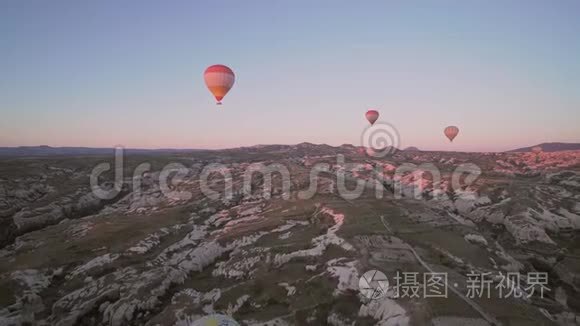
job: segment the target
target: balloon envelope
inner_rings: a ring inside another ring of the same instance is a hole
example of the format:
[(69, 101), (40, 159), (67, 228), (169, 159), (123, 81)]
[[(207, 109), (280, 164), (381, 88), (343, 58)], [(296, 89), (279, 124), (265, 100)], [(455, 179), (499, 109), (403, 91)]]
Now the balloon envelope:
[(368, 110), (365, 115), (366, 118), (370, 123), (372, 125), (375, 123), (379, 116), (379, 112), (375, 110)]
[(455, 126), (449, 126), (445, 128), (444, 133), (447, 138), (452, 142), (454, 138), (458, 135), (459, 131), (459, 129)]
[(233, 71), (228, 67), (224, 65), (212, 65), (205, 70), (204, 75), (205, 84), (216, 99), (218, 105), (222, 103), (220, 102), (233, 86), (235, 81), (235, 75)]

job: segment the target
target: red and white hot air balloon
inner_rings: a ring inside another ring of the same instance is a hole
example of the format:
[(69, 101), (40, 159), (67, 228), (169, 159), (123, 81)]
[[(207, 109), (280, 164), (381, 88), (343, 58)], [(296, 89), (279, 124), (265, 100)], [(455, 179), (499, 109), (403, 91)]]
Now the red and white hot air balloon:
[(233, 71), (228, 67), (224, 65), (212, 65), (205, 70), (204, 75), (205, 84), (217, 100), (217, 105), (222, 105), (221, 101), (233, 86), (235, 81), (235, 75)]
[(379, 112), (375, 110), (368, 110), (365, 115), (366, 118), (370, 123), (372, 125), (375, 123), (379, 116)]
[(452, 142), (454, 138), (458, 135), (459, 131), (459, 128), (455, 126), (449, 126), (444, 129), (444, 133), (447, 138)]

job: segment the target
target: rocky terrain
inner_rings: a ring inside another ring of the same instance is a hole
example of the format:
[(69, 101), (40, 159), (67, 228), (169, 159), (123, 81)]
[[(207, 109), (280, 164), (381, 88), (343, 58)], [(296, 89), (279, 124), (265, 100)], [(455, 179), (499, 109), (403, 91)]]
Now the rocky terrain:
[[(304, 143), (295, 146), (267, 145), (219, 151), (126, 154), (120, 184), (116, 184), (112, 169), (99, 176), (99, 187), (114, 194), (102, 199), (89, 180), (94, 168), (104, 162), (114, 166), (113, 155), (18, 157), (0, 158), (0, 325), (188, 325), (212, 312), (229, 315), (243, 325), (580, 325), (580, 151), (505, 153), (452, 153), (408, 150), (381, 158), (367, 156), (364, 149), (348, 145), (337, 147)], [(398, 296), (393, 285), (381, 298), (369, 299), (360, 292), (359, 279), (368, 270), (380, 270), (393, 284), (399, 272), (447, 273), (449, 297)], [(546, 292), (529, 296), (502, 298), (498, 296), (499, 275), (507, 273), (544, 273), (549, 276)], [(468, 297), (470, 273), (490, 274), (492, 283), (491, 297)], [(260, 171), (273, 171), (271, 178)]]
[(580, 150), (580, 143), (562, 143), (554, 142), (552, 143), (544, 143), (533, 146), (516, 149), (509, 151), (512, 152), (533, 152), (533, 148), (538, 148), (542, 151), (547, 152), (570, 151)]

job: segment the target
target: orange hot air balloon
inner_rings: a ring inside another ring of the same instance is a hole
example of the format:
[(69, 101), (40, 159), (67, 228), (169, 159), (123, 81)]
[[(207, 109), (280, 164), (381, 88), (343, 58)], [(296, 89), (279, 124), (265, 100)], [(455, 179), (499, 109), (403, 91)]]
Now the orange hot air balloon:
[(206, 85), (217, 101), (217, 105), (222, 105), (221, 101), (226, 94), (227, 94), (234, 84), (235, 80), (235, 75), (233, 71), (228, 67), (224, 65), (212, 65), (205, 70), (204, 74), (204, 78)]
[(365, 115), (367, 120), (369, 121), (372, 126), (375, 123), (379, 116), (379, 112), (375, 110), (368, 110)]
[(458, 135), (459, 131), (459, 129), (455, 126), (449, 126), (444, 129), (444, 133), (447, 138), (452, 142), (454, 138)]

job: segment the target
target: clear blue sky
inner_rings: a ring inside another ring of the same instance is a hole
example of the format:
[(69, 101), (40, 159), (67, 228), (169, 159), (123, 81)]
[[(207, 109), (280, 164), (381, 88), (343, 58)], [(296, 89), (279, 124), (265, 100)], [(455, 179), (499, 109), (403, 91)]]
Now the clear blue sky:
[[(272, 143), (360, 143), (360, 135), (366, 125), (363, 113), (369, 108), (379, 109), (382, 120), (395, 125), (401, 136), (401, 146), (416, 146), (423, 149), (479, 150), (500, 150), (547, 141), (580, 142), (580, 0), (540, 1), (364, 1), (187, 1), (54, 1), (0, 0), (0, 146), (36, 145), (109, 147), (119, 144), (131, 147), (219, 148)], [(237, 73), (236, 84), (219, 108), (204, 85), (202, 75), (207, 65), (225, 63)], [(448, 144), (441, 131), (448, 124), (458, 125), (462, 131), (453, 144)]]

